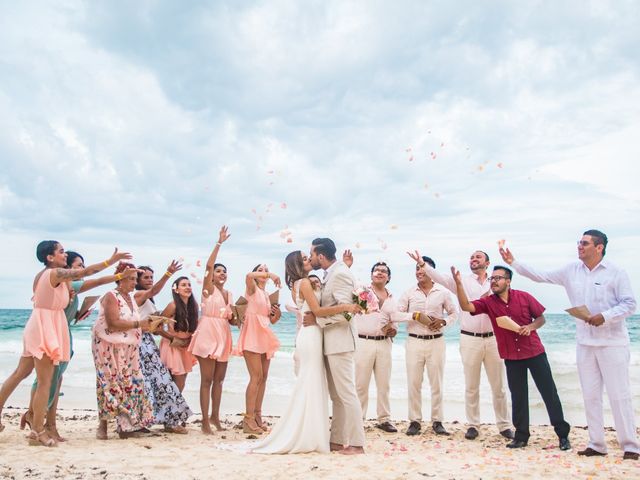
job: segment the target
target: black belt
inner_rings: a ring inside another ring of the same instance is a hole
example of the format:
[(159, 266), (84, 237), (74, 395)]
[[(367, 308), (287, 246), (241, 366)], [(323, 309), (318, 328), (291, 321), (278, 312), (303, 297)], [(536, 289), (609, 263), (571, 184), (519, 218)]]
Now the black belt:
[(384, 336), (376, 336), (360, 335), (359, 333), (358, 337), (363, 339), (372, 340), (384, 340), (388, 337)]
[(461, 330), (460, 333), (466, 335), (476, 337), (486, 338), (494, 336), (493, 332), (480, 333), (468, 332), (470, 331)]
[(442, 333), (433, 335), (421, 335), (410, 333), (409, 332), (409, 336), (414, 338), (426, 340), (435, 339), (442, 337), (443, 335)]

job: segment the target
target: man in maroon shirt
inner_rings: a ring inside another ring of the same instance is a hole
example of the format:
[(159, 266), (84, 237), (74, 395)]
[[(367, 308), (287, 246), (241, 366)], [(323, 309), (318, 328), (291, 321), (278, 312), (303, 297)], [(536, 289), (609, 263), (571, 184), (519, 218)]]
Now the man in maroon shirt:
[[(464, 289), (459, 271), (452, 267), (451, 271), (456, 282), (458, 299), (461, 309), (474, 315), (483, 313), (488, 315), (492, 324), (498, 347), (499, 354), (505, 363), (508, 383), (512, 401), (512, 421), (516, 429), (514, 440), (507, 444), (507, 448), (521, 448), (526, 446), (530, 435), (529, 424), (528, 382), (527, 373), (529, 370), (545, 404), (550, 420), (559, 439), (559, 449), (568, 451), (571, 447), (568, 437), (570, 425), (564, 420), (562, 406), (556, 388), (544, 348), (536, 331), (545, 323), (544, 313), (545, 309), (533, 296), (523, 291), (510, 289), (512, 272), (508, 267), (495, 266), (490, 281), (491, 295), (469, 302)], [(518, 332), (499, 327), (496, 318), (504, 316), (510, 318), (520, 326)]]

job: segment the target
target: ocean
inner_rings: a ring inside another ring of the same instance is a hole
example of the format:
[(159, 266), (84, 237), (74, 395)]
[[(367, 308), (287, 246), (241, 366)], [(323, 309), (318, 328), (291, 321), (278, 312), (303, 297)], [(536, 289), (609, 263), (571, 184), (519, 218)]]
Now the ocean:
[[(575, 320), (565, 314), (546, 314), (547, 323), (538, 331), (547, 352), (566, 417), (573, 425), (586, 425), (575, 359)], [(91, 352), (91, 328), (96, 317), (94, 312), (90, 318), (72, 328), (75, 354), (65, 375), (59, 408), (78, 408), (95, 409), (95, 372)], [(268, 380), (264, 411), (266, 415), (281, 415), (296, 379), (293, 370), (293, 354), (296, 330), (294, 315), (284, 312), (282, 318), (273, 328), (281, 343), (281, 348), (272, 361)], [(459, 336), (459, 325), (453, 325), (445, 331), (447, 353), (444, 381), (445, 422), (459, 421), (464, 423), (464, 379), (458, 344)], [(0, 309), (0, 382), (4, 380), (15, 368), (22, 350), (22, 331), (31, 311), (23, 309)], [(392, 417), (399, 420), (407, 418), (407, 392), (404, 349), (406, 334), (404, 325), (394, 340), (391, 391)], [(248, 378), (243, 358), (235, 357), (230, 360), (223, 391), (222, 412), (235, 414), (243, 411), (245, 389)], [(636, 415), (640, 413), (640, 317), (636, 315), (627, 319), (631, 340), (631, 383)], [(530, 378), (529, 386), (532, 423), (548, 424), (548, 418), (541, 399)], [(188, 377), (184, 395), (195, 413), (200, 411), (198, 401), (199, 375), (197, 365)], [(494, 419), (489, 385), (483, 373), (480, 396), (482, 421), (489, 423)], [(25, 407), (28, 403), (28, 393), (34, 374), (24, 381), (9, 400), (6, 406)], [(430, 409), (428, 380), (425, 373), (423, 388), (423, 418), (428, 421)], [(368, 418), (375, 418), (375, 383), (371, 378)], [(613, 424), (607, 401), (605, 401), (605, 416), (608, 426)], [(234, 341), (239, 331), (233, 327)]]

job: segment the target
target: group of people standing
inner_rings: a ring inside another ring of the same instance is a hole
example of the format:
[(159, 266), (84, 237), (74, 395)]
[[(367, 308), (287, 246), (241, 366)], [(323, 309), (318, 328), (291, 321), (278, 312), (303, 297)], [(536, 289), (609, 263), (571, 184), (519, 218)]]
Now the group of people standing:
[[(294, 250), (285, 259), (285, 284), (290, 288), (298, 319), (295, 357), (297, 380), (285, 414), (265, 438), (248, 448), (257, 453), (338, 452), (348, 454), (364, 453), (363, 419), (367, 411), (370, 379), (374, 376), (377, 392), (377, 427), (386, 432), (396, 432), (390, 413), (391, 345), (401, 323), (407, 323), (406, 362), (408, 389), (408, 435), (418, 435), (422, 428), (422, 386), (426, 370), (431, 394), (431, 427), (436, 434), (449, 435), (444, 426), (442, 388), (446, 352), (443, 329), (460, 321), (460, 350), (465, 378), (466, 440), (479, 437), (480, 414), (479, 390), (481, 371), (484, 367), (491, 388), (497, 431), (510, 441), (507, 448), (525, 448), (529, 438), (528, 371), (541, 394), (562, 450), (570, 449), (569, 432), (545, 350), (536, 332), (545, 322), (543, 305), (528, 293), (510, 288), (514, 270), (531, 280), (564, 285), (573, 306), (585, 306), (590, 316), (577, 322), (577, 362), (589, 428), (589, 445), (578, 454), (588, 456), (606, 455), (601, 389), (606, 386), (624, 459), (638, 459), (639, 451), (629, 380), (629, 338), (624, 319), (634, 313), (636, 305), (626, 273), (604, 259), (608, 238), (598, 230), (587, 230), (578, 244), (579, 261), (552, 272), (542, 272), (514, 259), (513, 253), (501, 246), (499, 252), (507, 266), (494, 266), (491, 275), (489, 255), (480, 249), (472, 253), (469, 262), (470, 273), (464, 276), (452, 266), (450, 275), (437, 270), (434, 260), (417, 252), (407, 253), (415, 263), (416, 284), (396, 299), (388, 290), (392, 269), (384, 262), (376, 262), (371, 269), (371, 305), (364, 307), (354, 299), (355, 279), (350, 271), (354, 256), (347, 250), (338, 262), (335, 244), (328, 238), (314, 239), (309, 255)], [(116, 251), (107, 261), (86, 267), (80, 254), (65, 251), (57, 241), (40, 242), (36, 256), (46, 267), (34, 279), (34, 308), (24, 332), (24, 351), (15, 372), (0, 387), (0, 410), (15, 387), (35, 369), (37, 377), (29, 410), (22, 416), (21, 427), (31, 426), (30, 442), (51, 447), (64, 440), (57, 430), (55, 413), (62, 376), (72, 354), (70, 324), (77, 316), (79, 293), (115, 281), (116, 287), (101, 298), (98, 318), (93, 328), (92, 342), (99, 413), (98, 439), (108, 438), (108, 421), (115, 419), (119, 437), (136, 436), (154, 424), (162, 424), (167, 432), (186, 433), (185, 423), (192, 413), (182, 395), (187, 375), (197, 363), (200, 369), (200, 400), (203, 434), (222, 429), (219, 412), (224, 379), (230, 355), (243, 355), (249, 375), (245, 398), (244, 432), (259, 435), (269, 430), (262, 419), (262, 408), (270, 362), (280, 343), (270, 327), (282, 317), (278, 303), (272, 303), (265, 289), (269, 279), (280, 289), (281, 279), (261, 263), (245, 276), (246, 307), (236, 347), (232, 346), (231, 325), (239, 325), (232, 294), (224, 288), (228, 268), (216, 260), (221, 246), (231, 236), (224, 226), (207, 261), (200, 303), (195, 299), (189, 277), (178, 277), (172, 284), (172, 301), (161, 311), (152, 300), (182, 266), (174, 260), (156, 282), (152, 268), (130, 264), (131, 254)], [(116, 263), (115, 274), (93, 279), (85, 279)], [(504, 381), (505, 371), (512, 404), (511, 419)], [(325, 270), (325, 281), (311, 274), (311, 270)], [(149, 318), (154, 314), (171, 321), (159, 324)], [(517, 328), (507, 329), (501, 322), (506, 316)], [(331, 397), (332, 411), (330, 426), (327, 397)], [(154, 335), (162, 337), (158, 347)]]

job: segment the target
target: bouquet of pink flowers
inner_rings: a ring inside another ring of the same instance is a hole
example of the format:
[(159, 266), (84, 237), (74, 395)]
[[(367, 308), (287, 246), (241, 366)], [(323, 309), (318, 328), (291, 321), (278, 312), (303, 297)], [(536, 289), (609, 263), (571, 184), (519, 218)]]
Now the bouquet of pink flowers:
[[(379, 304), (378, 299), (374, 292), (370, 288), (366, 287), (359, 287), (352, 292), (352, 297), (353, 301), (357, 304), (363, 309), (363, 313), (371, 313), (379, 311)], [(345, 312), (344, 315), (347, 320), (351, 320), (352, 316), (350, 313)]]

